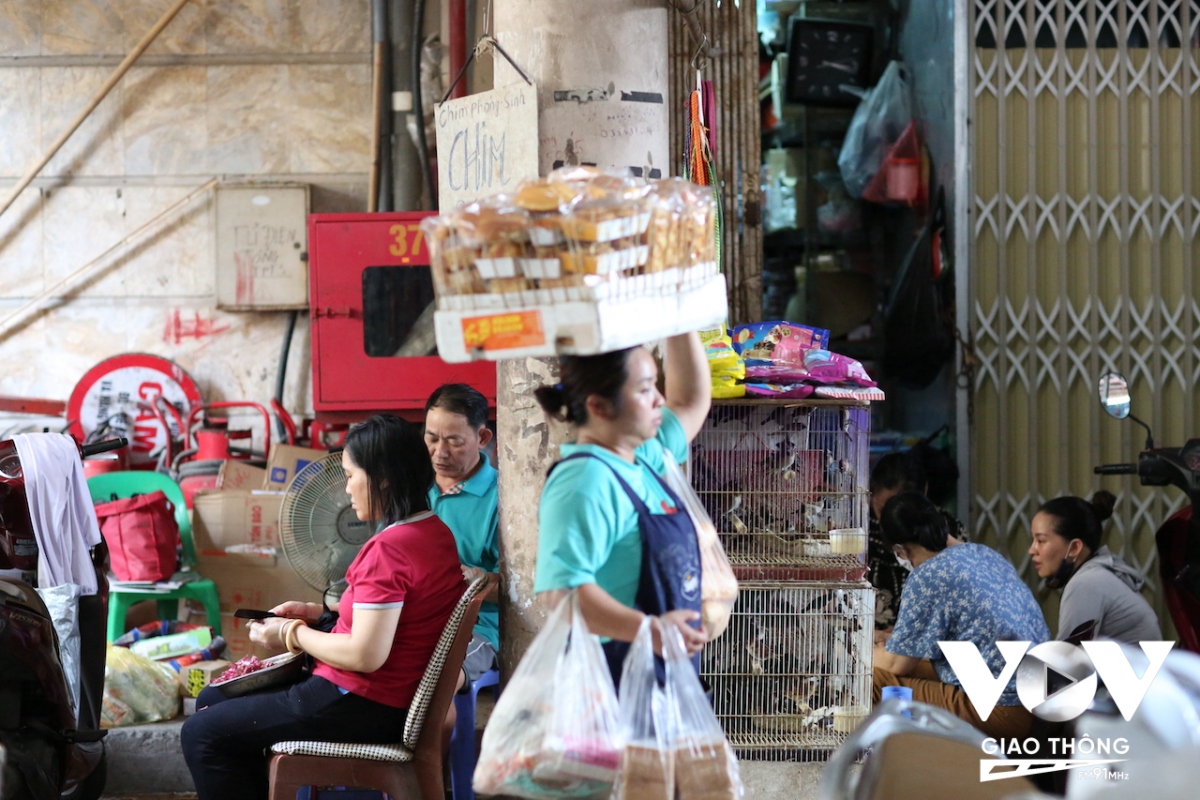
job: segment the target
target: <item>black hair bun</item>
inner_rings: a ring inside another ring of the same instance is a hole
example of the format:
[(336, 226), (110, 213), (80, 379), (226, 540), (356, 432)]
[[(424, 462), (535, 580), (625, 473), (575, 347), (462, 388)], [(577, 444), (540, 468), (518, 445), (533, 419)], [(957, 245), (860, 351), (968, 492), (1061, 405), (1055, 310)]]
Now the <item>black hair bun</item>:
[(1091, 496), (1090, 505), (1098, 520), (1102, 523), (1113, 515), (1117, 498), (1110, 492), (1106, 490), (1099, 490)]
[(556, 385), (541, 385), (534, 390), (534, 396), (541, 408), (549, 415), (559, 419), (563, 419), (563, 409), (566, 404), (565, 394), (562, 388)]

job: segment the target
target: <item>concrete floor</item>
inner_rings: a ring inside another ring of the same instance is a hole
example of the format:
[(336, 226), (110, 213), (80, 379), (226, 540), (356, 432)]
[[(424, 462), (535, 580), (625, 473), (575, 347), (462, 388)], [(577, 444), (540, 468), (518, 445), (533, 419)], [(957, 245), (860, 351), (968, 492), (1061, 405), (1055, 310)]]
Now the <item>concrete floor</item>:
[[(183, 717), (169, 722), (113, 729), (106, 738), (108, 757), (108, 778), (104, 799), (109, 800), (187, 800), (194, 797), (193, 787), (178, 743)], [(740, 769), (748, 800), (815, 800), (818, 796), (818, 784), (824, 763), (801, 763), (741, 761)], [(477, 725), (481, 731), (492, 711), (490, 698), (480, 697)]]

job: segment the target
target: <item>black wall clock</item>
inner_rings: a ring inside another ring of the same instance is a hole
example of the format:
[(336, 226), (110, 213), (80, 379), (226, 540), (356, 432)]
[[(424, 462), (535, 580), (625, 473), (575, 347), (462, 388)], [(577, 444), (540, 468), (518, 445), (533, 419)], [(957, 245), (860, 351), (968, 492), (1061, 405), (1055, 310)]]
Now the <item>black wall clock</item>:
[(868, 89), (872, 73), (874, 28), (870, 24), (808, 18), (793, 18), (790, 23), (786, 96), (788, 102), (819, 106), (856, 106), (860, 97), (842, 90), (842, 84)]

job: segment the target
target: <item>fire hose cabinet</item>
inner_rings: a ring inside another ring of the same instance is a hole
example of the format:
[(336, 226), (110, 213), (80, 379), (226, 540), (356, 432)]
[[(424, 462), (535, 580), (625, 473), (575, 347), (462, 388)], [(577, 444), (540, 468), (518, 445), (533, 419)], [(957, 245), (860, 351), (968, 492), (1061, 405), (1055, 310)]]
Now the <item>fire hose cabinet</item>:
[(311, 337), (315, 412), (328, 420), (356, 420), (384, 410), (414, 420), (423, 419), (424, 403), (435, 388), (446, 383), (464, 383), (479, 389), (495, 408), (496, 374), (494, 362), (449, 364), (438, 357), (434, 329), (435, 300), (427, 246), (418, 224), (431, 212), (384, 212), (380, 213), (318, 214), (308, 216)]

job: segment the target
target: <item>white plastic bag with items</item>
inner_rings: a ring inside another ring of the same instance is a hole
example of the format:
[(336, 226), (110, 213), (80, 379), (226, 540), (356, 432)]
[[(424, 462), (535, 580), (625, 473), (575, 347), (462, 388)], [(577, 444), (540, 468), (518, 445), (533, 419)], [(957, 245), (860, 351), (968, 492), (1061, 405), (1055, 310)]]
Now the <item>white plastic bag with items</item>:
[(101, 712), (101, 727), (106, 728), (172, 719), (179, 713), (181, 688), (176, 675), (170, 666), (133, 653), (127, 648), (109, 644), (107, 648), (104, 689)]
[(663, 655), (666, 663), (666, 710), (669, 728), (673, 736), (675, 781), (680, 800), (736, 800), (745, 794), (736, 757), (717, 719), (693, 666), (686, 653), (682, 636), (675, 626), (665, 626), (661, 634)]
[(701, 558), (701, 584), (702, 616), (705, 631), (711, 641), (721, 636), (727, 628), (739, 589), (739, 585), (715, 527), (702, 503), (679, 466), (668, 454), (664, 459), (666, 483), (681, 500), (696, 529)]
[(891, 61), (877, 84), (865, 94), (856, 111), (846, 134), (838, 160), (838, 164), (846, 189), (852, 197), (860, 198), (879, 170), (890, 147), (901, 137), (913, 118), (911, 99), (906, 67), (900, 61)]
[(644, 620), (624, 662), (620, 685), (619, 712), (620, 733), (623, 743), (620, 772), (614, 789), (613, 800), (675, 800), (673, 737), (666, 708), (667, 696), (663, 688), (659, 686), (656, 675), (651, 626), (655, 621), (648, 615)]
[(587, 630), (574, 590), (561, 601), (524, 655), (495, 708), (485, 730), (473, 782), (476, 793), (513, 796), (541, 800), (552, 798), (606, 798), (610, 793), (619, 762), (616, 696), (600, 641)]

